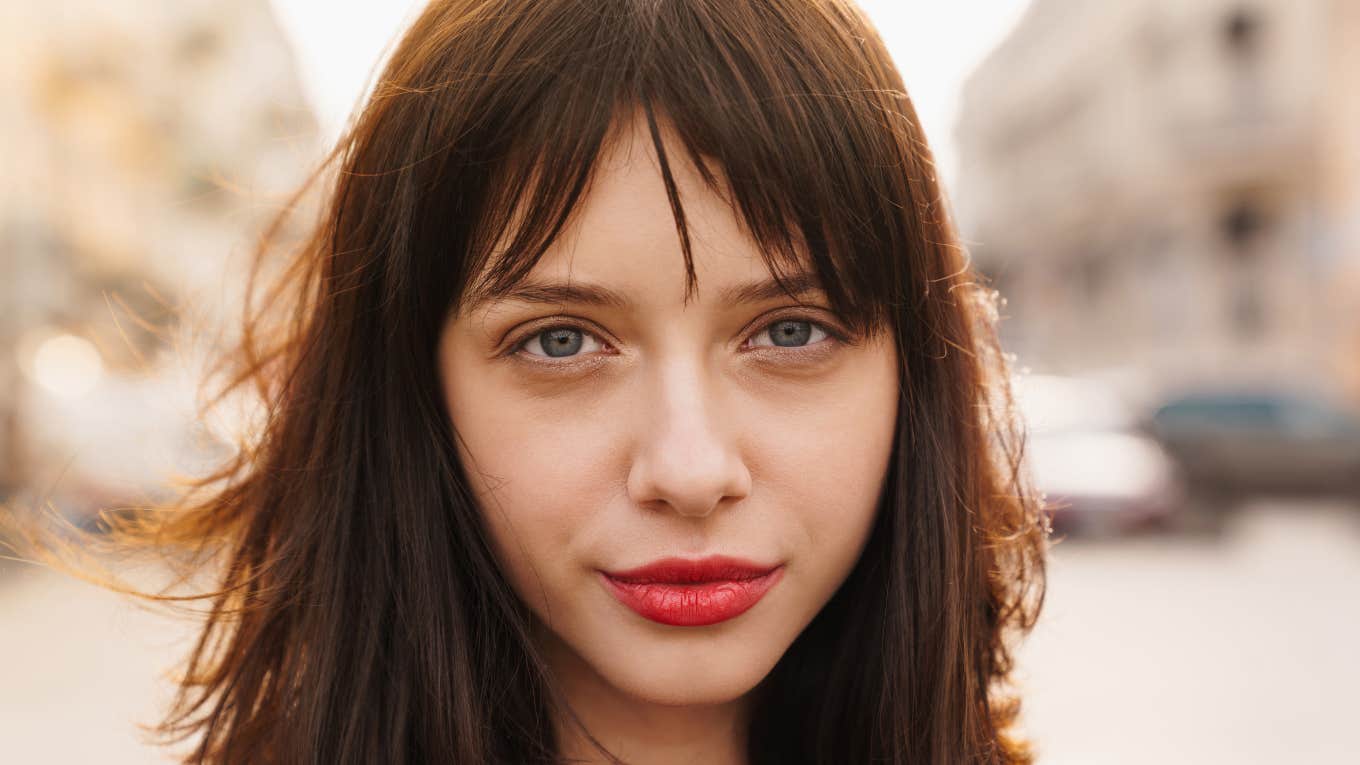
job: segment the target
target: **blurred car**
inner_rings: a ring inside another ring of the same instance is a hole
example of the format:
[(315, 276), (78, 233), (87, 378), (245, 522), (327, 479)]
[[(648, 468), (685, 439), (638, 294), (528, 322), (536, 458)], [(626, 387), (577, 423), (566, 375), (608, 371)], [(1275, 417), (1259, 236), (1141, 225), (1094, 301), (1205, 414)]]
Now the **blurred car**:
[(1180, 395), (1155, 409), (1148, 426), (1150, 431), (1177, 459), (1195, 489), (1231, 496), (1257, 492), (1286, 493), (1339, 493), (1360, 495), (1360, 415), (1353, 409), (1318, 395), (1286, 391), (1240, 392), (1204, 391)]
[(1110, 388), (1094, 380), (1046, 375), (1026, 375), (1015, 380), (1015, 398), (1027, 425), (1026, 454), (1036, 488), (1045, 493), (1056, 532), (1086, 534), (1117, 534), (1168, 525), (1184, 504), (1185, 484), (1173, 458), (1153, 439), (1139, 430), (1134, 410)]

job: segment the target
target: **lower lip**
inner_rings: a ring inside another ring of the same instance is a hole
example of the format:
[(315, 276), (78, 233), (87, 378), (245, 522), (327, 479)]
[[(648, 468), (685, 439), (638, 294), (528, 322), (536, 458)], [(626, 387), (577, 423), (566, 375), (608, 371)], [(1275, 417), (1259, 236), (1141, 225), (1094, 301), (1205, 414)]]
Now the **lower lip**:
[(766, 574), (752, 579), (716, 581), (696, 584), (634, 583), (617, 580), (601, 572), (601, 576), (607, 588), (621, 602), (643, 617), (658, 623), (675, 626), (704, 626), (722, 622), (736, 617), (753, 607), (783, 576), (783, 567), (781, 566)]

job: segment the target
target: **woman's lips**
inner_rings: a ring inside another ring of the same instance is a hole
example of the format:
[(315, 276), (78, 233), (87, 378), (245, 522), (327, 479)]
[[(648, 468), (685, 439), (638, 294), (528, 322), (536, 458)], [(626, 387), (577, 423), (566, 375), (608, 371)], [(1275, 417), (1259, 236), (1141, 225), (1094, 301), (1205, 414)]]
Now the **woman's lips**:
[(693, 561), (676, 558), (664, 559), (642, 567), (618, 572), (600, 572), (603, 584), (618, 600), (645, 618), (663, 624), (677, 626), (704, 626), (731, 619), (750, 609), (782, 578), (783, 565), (766, 566), (722, 555)]

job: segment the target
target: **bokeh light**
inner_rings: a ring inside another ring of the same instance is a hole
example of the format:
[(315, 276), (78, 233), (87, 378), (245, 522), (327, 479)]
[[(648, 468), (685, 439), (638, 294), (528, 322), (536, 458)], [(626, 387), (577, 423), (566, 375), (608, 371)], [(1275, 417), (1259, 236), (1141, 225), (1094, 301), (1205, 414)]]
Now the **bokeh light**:
[(65, 398), (73, 398), (88, 394), (98, 385), (103, 375), (103, 364), (101, 356), (93, 344), (84, 338), (69, 334), (59, 334), (44, 341), (37, 347), (30, 365), (33, 381), (50, 393)]

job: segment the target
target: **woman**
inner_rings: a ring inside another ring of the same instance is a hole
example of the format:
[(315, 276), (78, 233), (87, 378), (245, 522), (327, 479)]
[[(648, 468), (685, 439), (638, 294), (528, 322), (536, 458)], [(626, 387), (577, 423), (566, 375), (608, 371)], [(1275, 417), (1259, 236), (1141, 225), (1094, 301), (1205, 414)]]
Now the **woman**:
[(163, 732), (194, 739), (193, 763), (318, 763), (1026, 763), (1033, 757), (1013, 728), (1020, 702), (1008, 694), (1012, 639), (1031, 628), (1042, 603), (1046, 522), (1023, 478), (1003, 356), (995, 348), (995, 294), (978, 286), (957, 243), (916, 116), (877, 33), (847, 0), (434, 0), (409, 29), (335, 153), (322, 219), (264, 299), (253, 304), (227, 391), (258, 391), (267, 417), (251, 442), (176, 509), (115, 522), (118, 539), (176, 543), (221, 566), (210, 613)]

